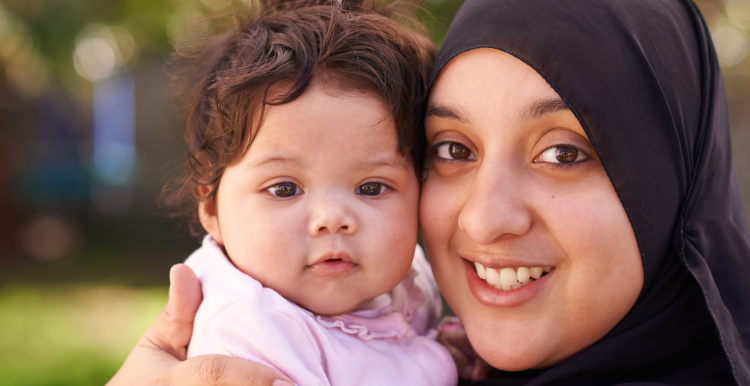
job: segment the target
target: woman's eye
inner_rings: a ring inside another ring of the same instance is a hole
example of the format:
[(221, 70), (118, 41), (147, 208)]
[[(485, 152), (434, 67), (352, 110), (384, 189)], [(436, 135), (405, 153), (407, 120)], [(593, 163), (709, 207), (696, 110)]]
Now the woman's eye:
[(358, 187), (355, 193), (360, 194), (367, 196), (376, 196), (383, 193), (388, 188), (384, 184), (375, 182), (370, 182), (362, 185)]
[(552, 163), (559, 164), (564, 164), (583, 161), (587, 159), (588, 156), (582, 151), (575, 146), (567, 145), (557, 145), (544, 150), (538, 158), (538, 162)]
[(467, 147), (459, 143), (455, 142), (449, 142), (441, 144), (437, 147), (437, 154), (439, 158), (446, 159), (465, 159), (469, 158), (472, 154), (471, 150)]
[(286, 182), (274, 185), (266, 189), (269, 192), (279, 197), (291, 197), (295, 195), (302, 194), (302, 190), (293, 183)]

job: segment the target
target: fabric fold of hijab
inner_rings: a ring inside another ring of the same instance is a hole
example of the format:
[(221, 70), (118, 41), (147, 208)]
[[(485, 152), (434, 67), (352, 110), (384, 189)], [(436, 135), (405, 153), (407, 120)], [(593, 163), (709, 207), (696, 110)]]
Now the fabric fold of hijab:
[(707, 27), (694, 3), (686, 0), (467, 0), (455, 17), (435, 63), (430, 85), (448, 61), (465, 51), (485, 47), (503, 50), (530, 65), (555, 89), (577, 117), (589, 137), (631, 221), (640, 248), (645, 276), (642, 294), (628, 315), (606, 336), (593, 345), (550, 369), (511, 375), (485, 383), (542, 385), (561, 384), (750, 384), (750, 263), (750, 244), (736, 177), (732, 164), (728, 114), (724, 86)]

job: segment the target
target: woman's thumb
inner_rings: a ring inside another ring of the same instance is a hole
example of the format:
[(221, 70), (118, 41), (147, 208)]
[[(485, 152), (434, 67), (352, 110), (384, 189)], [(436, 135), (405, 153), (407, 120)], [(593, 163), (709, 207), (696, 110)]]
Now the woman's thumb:
[(194, 319), (202, 299), (200, 283), (192, 269), (183, 264), (177, 264), (170, 269), (170, 285), (168, 301), (155, 323), (144, 337), (152, 344), (160, 349), (169, 351), (178, 358), (182, 360), (186, 359), (186, 348), (191, 338)]

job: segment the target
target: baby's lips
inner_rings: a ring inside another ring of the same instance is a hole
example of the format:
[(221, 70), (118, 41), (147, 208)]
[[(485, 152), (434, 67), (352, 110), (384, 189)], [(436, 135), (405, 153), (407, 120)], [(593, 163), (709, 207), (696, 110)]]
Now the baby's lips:
[(350, 263), (354, 263), (353, 259), (347, 252), (341, 251), (330, 251), (324, 253), (314, 260), (311, 266), (322, 263), (326, 261), (333, 260), (338, 260), (344, 262)]

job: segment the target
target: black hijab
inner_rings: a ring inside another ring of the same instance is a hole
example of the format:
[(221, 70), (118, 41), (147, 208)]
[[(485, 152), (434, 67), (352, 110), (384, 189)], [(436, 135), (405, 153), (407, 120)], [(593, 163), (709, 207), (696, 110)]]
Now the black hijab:
[(578, 118), (593, 145), (629, 217), (639, 245), (644, 271), (644, 286), (638, 300), (626, 317), (600, 341), (550, 369), (517, 373), (502, 373), (500, 379), (485, 381), (480, 384), (577, 385), (644, 384), (694, 385), (750, 384), (750, 245), (730, 152), (730, 135), (725, 92), (716, 56), (707, 28), (696, 6), (690, 0), (467, 0), (453, 21), (435, 64), (430, 85), (447, 62), (462, 52), (486, 46), (504, 51), (529, 64), (554, 88)]

